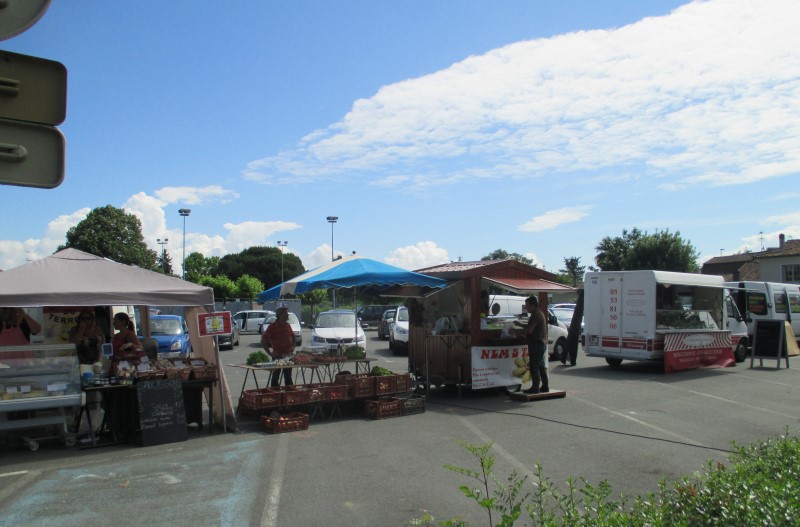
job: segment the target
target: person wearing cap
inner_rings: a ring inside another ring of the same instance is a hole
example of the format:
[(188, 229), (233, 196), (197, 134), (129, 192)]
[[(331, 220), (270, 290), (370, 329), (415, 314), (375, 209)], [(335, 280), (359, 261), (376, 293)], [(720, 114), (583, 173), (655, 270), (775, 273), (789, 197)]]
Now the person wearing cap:
[[(266, 352), (272, 356), (273, 360), (287, 358), (292, 356), (294, 351), (294, 342), (295, 336), (292, 328), (288, 321), (288, 307), (282, 306), (276, 310), (276, 320), (270, 324), (262, 334), (261, 343)], [(272, 387), (277, 387), (280, 382), (281, 371), (284, 378), (284, 384), (288, 386), (293, 384), (291, 368), (283, 368), (279, 371), (272, 372), (270, 383)]]
[[(530, 315), (527, 324), (517, 330), (517, 334), (526, 337), (528, 349), (529, 367), (531, 373), (532, 385), (525, 393), (534, 394), (549, 392), (549, 381), (544, 359), (547, 347), (547, 323), (536, 296), (532, 295), (525, 300), (525, 307)], [(520, 325), (519, 321), (514, 323)]]

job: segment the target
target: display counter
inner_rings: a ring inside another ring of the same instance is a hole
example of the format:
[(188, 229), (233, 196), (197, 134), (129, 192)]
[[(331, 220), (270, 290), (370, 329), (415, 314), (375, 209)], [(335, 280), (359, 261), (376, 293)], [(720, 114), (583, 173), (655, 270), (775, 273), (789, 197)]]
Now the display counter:
[[(71, 344), (8, 347), (0, 347), (0, 431), (15, 430), (38, 429), (55, 426), (59, 429), (58, 437), (62, 437), (67, 445), (74, 445), (74, 436), (69, 432), (67, 410), (81, 405), (80, 368), (75, 346)], [(22, 436), (26, 444), (32, 450), (39, 449), (37, 440), (51, 436), (36, 437)]]

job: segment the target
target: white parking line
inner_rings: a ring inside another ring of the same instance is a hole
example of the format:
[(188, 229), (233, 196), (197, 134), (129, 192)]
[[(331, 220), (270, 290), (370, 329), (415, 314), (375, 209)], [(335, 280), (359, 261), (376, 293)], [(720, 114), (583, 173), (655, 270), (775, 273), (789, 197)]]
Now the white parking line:
[(278, 518), (280, 499), (288, 454), (288, 438), (289, 434), (281, 434), (278, 439), (278, 444), (275, 456), (272, 463), (272, 467), (269, 484), (267, 490), (267, 497), (264, 509), (262, 513), (261, 527), (276, 527), (278, 524)]
[(506, 450), (496, 441), (485, 434), (472, 423), (466, 417), (458, 416), (459, 421), (468, 429), (479, 438), (482, 443), (493, 443), (491, 449), (499, 455), (511, 465), (516, 468), (517, 473), (522, 476), (527, 476), (529, 481), (534, 485), (538, 487), (537, 475), (531, 471), (529, 467), (522, 463)]
[[(760, 407), (718, 396), (702, 392), (691, 390), (670, 384), (654, 381), (655, 384), (675, 389), (676, 390), (687, 393), (726, 402), (740, 407), (767, 413), (796, 420), (800, 419), (800, 416), (787, 414), (775, 411), (768, 408)], [(775, 383), (783, 385), (785, 383)]]

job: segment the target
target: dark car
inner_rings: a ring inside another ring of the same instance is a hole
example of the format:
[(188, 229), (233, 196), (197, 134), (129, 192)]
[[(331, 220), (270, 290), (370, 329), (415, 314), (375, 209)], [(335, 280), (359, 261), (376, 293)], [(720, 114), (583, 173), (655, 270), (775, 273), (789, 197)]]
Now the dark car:
[(384, 313), (382, 318), (378, 324), (378, 335), (379, 339), (385, 340), (389, 338), (390, 328), (390, 324), (393, 319), (396, 309), (387, 309)]
[(397, 308), (397, 305), (367, 305), (359, 308), (357, 311), (358, 316), (361, 322), (362, 328), (366, 329), (368, 328), (377, 328), (383, 317), (383, 314), (388, 310), (393, 310)]
[(240, 331), (237, 323), (235, 319), (231, 319), (231, 333), (224, 335), (218, 335), (218, 344), (220, 349), (224, 348), (228, 348), (232, 350), (234, 347), (239, 345), (240, 337)]

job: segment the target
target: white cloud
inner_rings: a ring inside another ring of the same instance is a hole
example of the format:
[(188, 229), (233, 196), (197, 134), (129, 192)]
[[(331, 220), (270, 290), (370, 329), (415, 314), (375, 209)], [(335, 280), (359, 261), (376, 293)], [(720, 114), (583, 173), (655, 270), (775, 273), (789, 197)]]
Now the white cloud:
[(791, 223), (800, 224), (800, 212), (795, 212), (782, 215), (776, 215), (770, 216), (766, 218), (761, 222), (764, 224), (787, 224)]
[(244, 173), (247, 179), (273, 183), (343, 176), (368, 178), (376, 184), (420, 191), (490, 175), (495, 178), (530, 177), (608, 168), (626, 172), (633, 166), (668, 191), (694, 185), (715, 186), (747, 183), (795, 174), (800, 170), (800, 59), (794, 21), (800, 18), (800, 4), (792, 0), (719, 0), (690, 3), (663, 17), (652, 17), (619, 29), (578, 32), (557, 37), (516, 43), (464, 60), (438, 72), (382, 87), (372, 97), (356, 101), (341, 121), (307, 135), (295, 148), (249, 163)]
[(555, 228), (566, 223), (576, 222), (587, 216), (592, 207), (588, 205), (573, 207), (566, 207), (559, 209), (548, 211), (542, 215), (534, 217), (529, 221), (519, 226), (517, 230), (525, 232), (539, 232)]
[(164, 187), (156, 191), (155, 194), (159, 199), (167, 203), (182, 203), (188, 205), (204, 205), (216, 203), (220, 203), (227, 204), (239, 198), (239, 194), (233, 190), (225, 189), (217, 185), (211, 185), (204, 187)]
[(227, 252), (236, 253), (252, 246), (267, 246), (274, 245), (273, 235), (279, 232), (294, 230), (302, 227), (295, 223), (280, 221), (270, 221), (264, 222), (248, 221), (237, 224), (226, 223), (222, 226), (229, 232), (226, 238), (226, 246)]
[(438, 246), (434, 241), (423, 241), (410, 246), (402, 247), (394, 250), (389, 256), (385, 258), (386, 263), (409, 270), (414, 270), (441, 264), (445, 263), (450, 261), (447, 250)]

